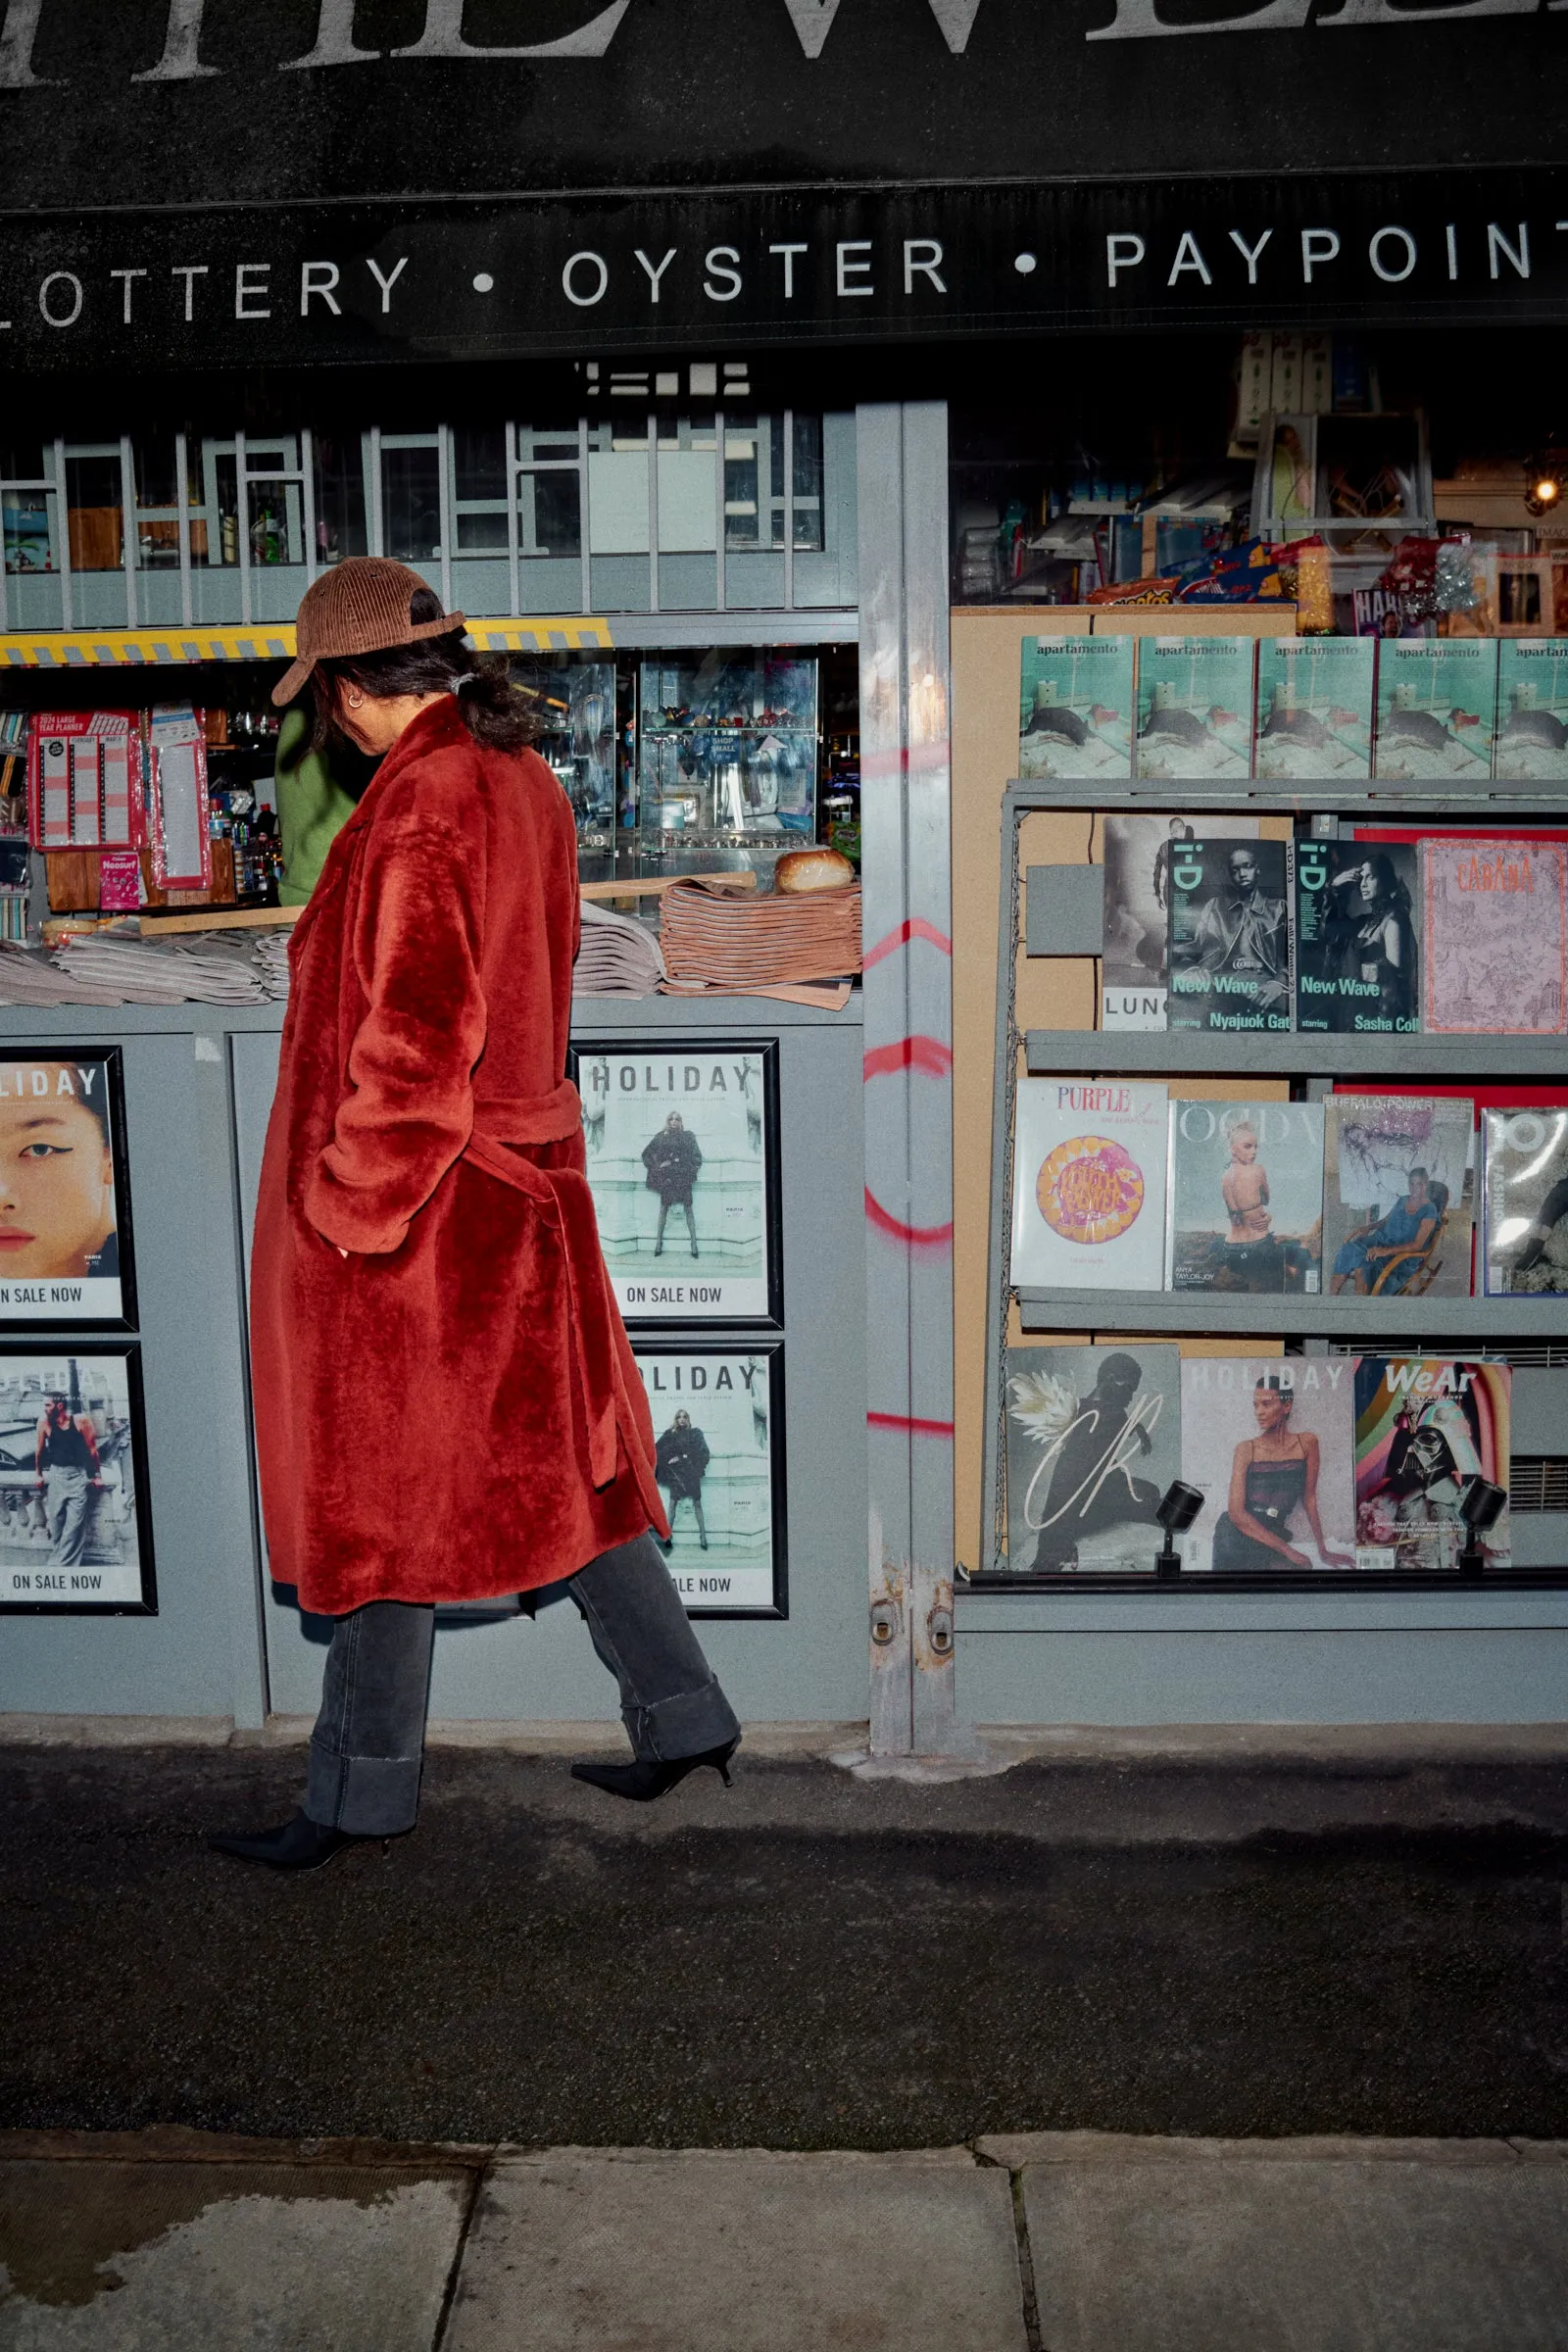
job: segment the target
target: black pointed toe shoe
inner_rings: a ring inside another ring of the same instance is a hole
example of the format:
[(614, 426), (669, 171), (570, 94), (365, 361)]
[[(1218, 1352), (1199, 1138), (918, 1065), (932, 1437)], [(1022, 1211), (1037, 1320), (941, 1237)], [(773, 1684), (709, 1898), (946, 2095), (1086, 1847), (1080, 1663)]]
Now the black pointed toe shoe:
[(570, 1766), (572, 1778), (632, 1801), (647, 1802), (662, 1796), (700, 1767), (709, 1766), (717, 1771), (726, 1788), (732, 1784), (728, 1766), (740, 1742), (739, 1734), (727, 1743), (694, 1755), (670, 1760), (639, 1759), (624, 1765), (607, 1765), (578, 1761)]
[(207, 1840), (212, 1850), (244, 1861), (266, 1865), (277, 1870), (306, 1871), (322, 1867), (346, 1847), (370, 1841), (340, 1830), (316, 1823), (300, 1810), (287, 1822), (273, 1830), (252, 1834), (216, 1834)]

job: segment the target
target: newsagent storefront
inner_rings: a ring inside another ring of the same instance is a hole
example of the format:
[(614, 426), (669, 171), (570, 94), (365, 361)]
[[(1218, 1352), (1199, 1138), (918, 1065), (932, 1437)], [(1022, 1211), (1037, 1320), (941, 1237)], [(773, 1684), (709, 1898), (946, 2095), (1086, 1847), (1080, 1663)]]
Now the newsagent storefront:
[[(736, 26), (710, 6), (518, 9), (315, 0), (256, 19), (183, 0), (116, 12), (90, 64), (43, 7), (10, 6), (0, 35), (11, 142), (0, 307), (15, 370), (0, 455), (8, 928), (0, 1115), (22, 1125), (44, 1097), (101, 1173), (64, 1275), (0, 1282), (8, 1427), (0, 1483), (6, 1708), (262, 1720), (313, 1710), (324, 1633), (268, 1582), (250, 1448), (243, 1299), (249, 1219), (282, 1020), (272, 682), (309, 580), (360, 551), (410, 561), (535, 694), (577, 823), (589, 940), (572, 1026), (602, 1232), (657, 1418), (702, 1422), (705, 1504), (680, 1512), (670, 1566), (740, 1708), (755, 1720), (863, 1721), (879, 1749), (960, 1747), (981, 1723), (1547, 1719), (1559, 1712), (1567, 1529), (1555, 1243), (1562, 998), (1557, 506), (1568, 462), (1549, 398), (1567, 285), (1554, 173), (1468, 123), (1470, 174), (1360, 170), (1341, 61), (1363, 58), (1440, 124), (1466, 74), (1536, 69), (1563, 29), (1548, 17), (1444, 25), (1363, 1), (1173, 27), (1131, 1), (1048, 27), (1010, 0), (864, 9), (784, 0)], [(861, 945), (763, 997), (682, 966), (677, 878), (729, 873), (761, 907), (780, 853), (818, 843), (852, 858)], [(452, 1612), (437, 1646), (437, 1716), (574, 1720), (604, 1712), (597, 1672), (560, 1617)], [(1142, 101), (1275, 56), (1322, 119), (1313, 179), (1236, 150), (1230, 179), (1195, 178), (1170, 116)], [(69, 1544), (35, 1497), (36, 1428), (52, 1395), (93, 1428), (103, 1482)], [(388, 200), (373, 129), (416, 98), (431, 131), (428, 190)], [(1047, 72), (1070, 99), (1046, 178), (1004, 92)], [(671, 187), (670, 148), (699, 134), (645, 94), (702, 74), (705, 194)], [(38, 171), (65, 83), (102, 135), (66, 191)], [(658, 1196), (644, 1154), (676, 1115), (704, 1154), (693, 1207)], [(136, 907), (148, 941), (201, 968), (184, 995), (83, 925)], [(1124, 122), (1142, 104), (1139, 153), (1098, 183), (1074, 121)], [(939, 154), (896, 100), (914, 56), (944, 90)], [(263, 139), (252, 95), (285, 74), (286, 122)]]

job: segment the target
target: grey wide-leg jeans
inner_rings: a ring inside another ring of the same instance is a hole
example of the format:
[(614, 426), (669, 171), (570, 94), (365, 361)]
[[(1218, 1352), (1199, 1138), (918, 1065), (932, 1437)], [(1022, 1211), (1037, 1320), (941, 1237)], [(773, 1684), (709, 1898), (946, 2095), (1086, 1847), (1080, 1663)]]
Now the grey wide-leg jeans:
[[(321, 1708), (311, 1740), (304, 1811), (312, 1821), (360, 1836), (392, 1836), (413, 1828), (416, 1816), (435, 1617), (433, 1605), (379, 1600), (337, 1619), (326, 1661)], [(583, 1614), (596, 1651), (619, 1685), (623, 1720), (637, 1757), (666, 1761), (723, 1746), (738, 1736), (740, 1725), (704, 1655), (656, 1543), (647, 1534), (598, 1556), (563, 1586), (545, 1588), (535, 1599), (566, 1591)]]

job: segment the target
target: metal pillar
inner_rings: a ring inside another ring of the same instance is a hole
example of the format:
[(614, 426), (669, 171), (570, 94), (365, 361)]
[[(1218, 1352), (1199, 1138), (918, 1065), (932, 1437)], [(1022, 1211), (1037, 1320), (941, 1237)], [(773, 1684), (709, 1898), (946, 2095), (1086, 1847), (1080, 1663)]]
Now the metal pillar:
[(954, 1643), (952, 1055), (947, 411), (943, 403), (863, 405), (858, 412), (862, 825), (864, 893), (865, 1153), (869, 1395), (870, 1756), (971, 1756), (980, 1744), (956, 1724)]

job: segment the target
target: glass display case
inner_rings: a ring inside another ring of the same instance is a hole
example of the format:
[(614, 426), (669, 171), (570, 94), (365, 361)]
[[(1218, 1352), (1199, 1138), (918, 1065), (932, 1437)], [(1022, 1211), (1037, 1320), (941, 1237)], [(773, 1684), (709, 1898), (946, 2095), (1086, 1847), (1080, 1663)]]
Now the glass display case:
[(644, 852), (656, 844), (677, 855), (684, 846), (779, 849), (815, 839), (819, 758), (818, 666), (815, 656), (717, 650), (687, 658), (667, 655), (642, 662), (639, 678), (637, 826)]
[(576, 823), (580, 870), (583, 880), (612, 878), (618, 808), (617, 677), (615, 662), (546, 662), (523, 660), (512, 664), (515, 683), (533, 697), (543, 730), (535, 747), (559, 778), (570, 804)]

